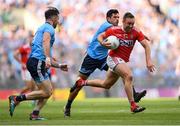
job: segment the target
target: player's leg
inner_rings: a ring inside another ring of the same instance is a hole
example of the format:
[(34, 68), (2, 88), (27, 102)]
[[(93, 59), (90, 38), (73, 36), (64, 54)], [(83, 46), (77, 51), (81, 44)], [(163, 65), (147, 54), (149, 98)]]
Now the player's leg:
[(29, 72), (27, 71), (29, 70), (23, 69), (21, 71), (21, 75), (23, 82), (24, 80), (25, 86), (21, 89), (20, 94), (23, 94), (29, 91), (31, 91), (31, 76)]
[(127, 63), (120, 63), (119, 65), (118, 63), (114, 69), (115, 72), (122, 77), (124, 85), (125, 90), (129, 101), (134, 101), (133, 95), (132, 82), (133, 79), (131, 70), (130, 69), (126, 64)]
[(18, 96), (10, 96), (9, 99), (10, 114), (12, 117), (15, 108), (17, 104), (18, 103), (25, 100), (32, 100), (45, 99), (50, 97), (52, 93), (52, 86), (48, 76), (47, 72), (45, 68), (45, 62), (34, 58), (30, 58), (27, 63), (27, 67), (32, 77), (35, 81), (37, 86), (38, 86), (38, 90), (34, 91), (31, 92), (26, 94), (22, 94)]
[(86, 81), (86, 85), (85, 86), (99, 87), (102, 88), (109, 89), (115, 84), (119, 77), (118, 75), (110, 70), (108, 70), (106, 76), (105, 80), (98, 79), (88, 80)]
[[(37, 85), (39, 90), (38, 91), (34, 91), (29, 93), (25, 95), (27, 100), (29, 99), (33, 99), (37, 98), (37, 95), (40, 95), (41, 97), (40, 99), (38, 96), (38, 101), (33, 111), (30, 115), (30, 120), (43, 120), (45, 119), (39, 116), (40, 111), (44, 106), (46, 103), (48, 99), (52, 94), (52, 86), (49, 80), (45, 80), (44, 82), (43, 80), (43, 84), (39, 84)], [(43, 92), (43, 96), (41, 93), (38, 92), (41, 91)]]
[[(74, 100), (78, 94), (82, 87), (77, 87), (77, 86), (75, 83), (73, 87), (71, 87), (68, 99), (66, 104), (64, 108), (64, 115), (65, 117), (69, 117), (70, 116), (71, 106)], [(78, 78), (77, 76), (77, 81), (79, 78), (83, 78), (85, 80), (89, 77), (85, 75), (84, 75), (80, 73), (79, 74)]]
[[(50, 81), (49, 80), (45, 80), (42, 82), (37, 84), (38, 88), (38, 90), (37, 91), (33, 91), (29, 93), (25, 94), (25, 98), (27, 98), (24, 100), (35, 100), (44, 99), (45, 97), (45, 99), (50, 97), (52, 94), (52, 86)], [(23, 101), (24, 99), (19, 98), (19, 100), (17, 97), (18, 101)]]
[[(133, 86), (133, 95), (135, 102), (139, 102), (143, 96), (144, 97), (146, 94), (146, 90), (144, 90), (141, 92), (136, 92), (135, 87), (134, 89), (134, 84)], [(109, 68), (107, 64), (108, 63), (105, 63), (102, 68), (103, 70), (108, 71), (108, 67)], [(110, 94), (108, 92), (106, 93)], [(105, 90), (107, 91), (109, 90)]]
[(33, 112), (30, 114), (30, 118), (28, 119), (33, 120), (45, 120), (45, 118), (38, 116), (40, 115), (40, 111), (46, 103), (48, 99), (39, 99), (34, 109), (33, 108)]
[(143, 98), (146, 94), (147, 92), (148, 91), (144, 90), (140, 92), (136, 92), (133, 84), (133, 96), (136, 103), (140, 101), (142, 97)]
[(10, 115), (13, 116), (13, 113), (15, 108), (18, 103), (26, 100), (33, 100), (46, 99), (50, 97), (52, 93), (52, 88), (51, 84), (49, 80), (46, 80), (40, 83), (38, 83), (38, 90), (30, 92), (30, 93), (18, 95), (19, 96), (10, 96), (9, 99), (9, 107)]
[(135, 103), (133, 95), (132, 83), (133, 79), (132, 73), (130, 69), (126, 64), (127, 63), (120, 63), (116, 65), (114, 69), (115, 72), (122, 77), (124, 85), (125, 91), (127, 95), (127, 97), (129, 101), (131, 107), (131, 111), (135, 113), (138, 112), (140, 112), (146, 109), (144, 107), (140, 107)]
[(71, 106), (74, 100), (78, 94), (82, 87), (83, 86), (78, 86), (77, 83), (80, 79), (80, 81), (82, 80), (86, 80), (93, 71), (94, 73), (94, 70), (98, 67), (99, 63), (98, 65), (99, 62), (98, 61), (93, 59), (88, 55), (86, 55), (85, 58), (84, 58), (79, 71), (79, 74), (75, 83), (71, 88), (70, 91), (68, 99), (66, 104), (64, 108), (64, 115), (65, 117), (69, 117), (70, 115)]
[[(30, 118), (28, 119), (33, 120), (46, 120), (44, 118), (39, 116), (41, 108), (42, 109), (43, 108), (47, 101), (49, 97), (48, 98), (44, 98), (40, 99), (37, 100), (37, 105), (36, 103), (33, 111), (30, 115)], [(51, 92), (51, 94), (52, 96), (53, 88), (50, 80), (46, 79), (48, 80), (44, 82), (46, 83), (47, 81), (48, 85), (45, 86), (37, 85), (38, 89), (41, 90), (45, 91), (46, 89), (46, 93)], [(49, 77), (47, 72), (46, 74), (48, 79), (48, 77)]]
[[(107, 72), (109, 68), (106, 62), (107, 56), (101, 66), (101, 70), (105, 70)], [(110, 91), (111, 90), (105, 89), (104, 92), (105, 97), (110, 97), (111, 96)]]
[(25, 86), (21, 89), (20, 94), (23, 94), (29, 91), (31, 91), (31, 81), (24, 81), (25, 85)]

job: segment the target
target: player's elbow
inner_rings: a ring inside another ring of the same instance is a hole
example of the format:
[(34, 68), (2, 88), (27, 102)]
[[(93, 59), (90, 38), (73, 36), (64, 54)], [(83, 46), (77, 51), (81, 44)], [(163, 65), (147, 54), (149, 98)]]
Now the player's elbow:
[(105, 90), (106, 89), (110, 89), (111, 87), (111, 85), (104, 85)]

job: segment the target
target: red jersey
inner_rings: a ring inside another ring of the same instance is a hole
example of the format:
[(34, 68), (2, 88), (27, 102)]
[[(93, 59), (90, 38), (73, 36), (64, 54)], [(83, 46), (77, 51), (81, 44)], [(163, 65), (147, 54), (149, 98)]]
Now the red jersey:
[(31, 48), (30, 48), (29, 44), (25, 44), (27, 45), (23, 45), (23, 46), (19, 48), (19, 51), (21, 55), (21, 62), (22, 64), (26, 64), (27, 61), (30, 53), (31, 52)]
[(123, 27), (115, 26), (114, 27), (110, 27), (110, 28), (106, 30), (105, 35), (107, 37), (113, 35), (117, 37), (118, 39), (119, 37), (120, 44), (118, 48), (114, 50), (110, 50), (109, 55), (113, 57), (118, 57), (122, 58), (125, 62), (128, 62), (129, 60), (130, 55), (135, 44), (135, 43), (137, 39), (140, 43), (143, 39), (144, 41), (144, 37), (143, 33), (135, 28), (133, 28), (131, 32), (126, 33), (122, 28)]

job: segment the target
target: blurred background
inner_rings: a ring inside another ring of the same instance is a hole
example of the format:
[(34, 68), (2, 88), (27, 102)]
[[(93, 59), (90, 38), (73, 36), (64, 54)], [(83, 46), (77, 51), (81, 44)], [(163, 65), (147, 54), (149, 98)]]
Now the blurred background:
[[(60, 17), (61, 26), (56, 29), (56, 36), (53, 54), (60, 62), (64, 62), (69, 64), (70, 68), (69, 72), (65, 73), (57, 69), (54, 76), (54, 81), (57, 89), (55, 93), (57, 99), (67, 98), (69, 92), (69, 88), (73, 85), (87, 47), (92, 38), (93, 35), (101, 24), (105, 21), (105, 15), (109, 8), (117, 8), (120, 13), (120, 26), (124, 12), (129, 11), (135, 15), (136, 23), (135, 25), (141, 29), (145, 35), (146, 35), (151, 39), (150, 44), (152, 51), (152, 57), (157, 69), (157, 71), (153, 74), (149, 73), (146, 68), (144, 50), (138, 42), (137, 42), (132, 53), (129, 65), (130, 65), (133, 71), (135, 88), (139, 91), (144, 89), (148, 90), (147, 97), (149, 98), (166, 97), (178, 97), (180, 90), (179, 88), (180, 84), (180, 71), (177, 66), (180, 64), (180, 0), (0, 0), (0, 77), (0, 99), (5, 99), (9, 95), (13, 93), (17, 93), (20, 88), (24, 86), (21, 76), (21, 65), (13, 58), (13, 52), (23, 44), (27, 42), (32, 33), (33, 35), (37, 29), (44, 21), (44, 12), (48, 6), (56, 6), (61, 12), (61, 19)], [(85, 87), (80, 94), (81, 98), (92, 97), (124, 97), (125, 93), (121, 79), (110, 89), (108, 94), (102, 89), (97, 88)], [(104, 78), (107, 73), (96, 70), (90, 78)]]

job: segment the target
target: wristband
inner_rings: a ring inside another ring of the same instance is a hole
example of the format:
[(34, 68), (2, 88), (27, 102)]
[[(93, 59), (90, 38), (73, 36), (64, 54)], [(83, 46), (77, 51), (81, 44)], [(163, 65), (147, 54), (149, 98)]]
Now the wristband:
[(61, 69), (62, 64), (59, 63), (58, 65)]
[(50, 63), (50, 57), (46, 57), (46, 61), (49, 61)]

